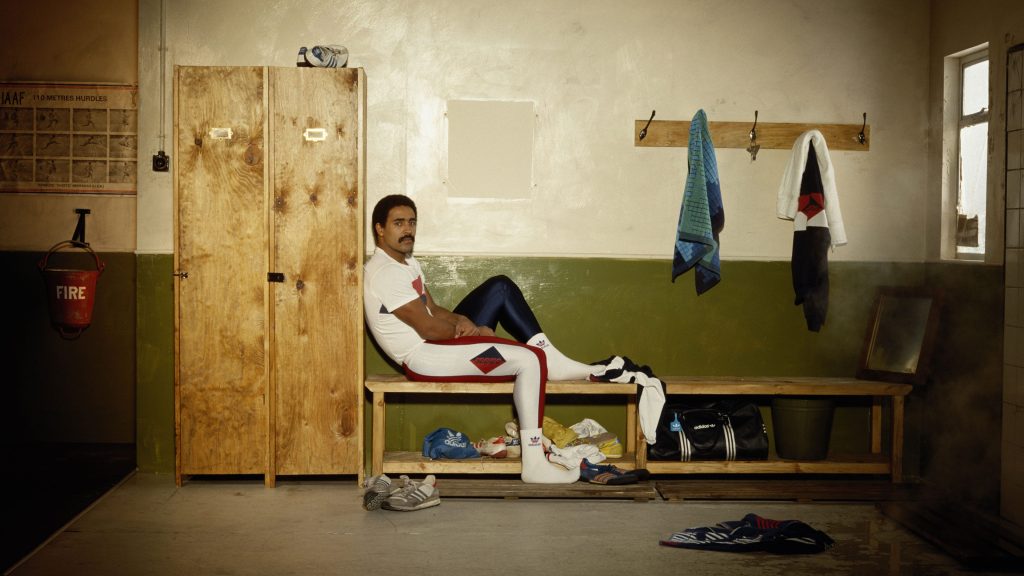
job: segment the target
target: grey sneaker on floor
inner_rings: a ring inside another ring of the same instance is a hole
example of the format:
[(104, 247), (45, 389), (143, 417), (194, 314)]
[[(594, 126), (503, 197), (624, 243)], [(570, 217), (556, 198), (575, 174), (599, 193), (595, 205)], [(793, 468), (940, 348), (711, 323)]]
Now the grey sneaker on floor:
[(390, 478), (384, 474), (368, 478), (364, 483), (365, 489), (363, 496), (363, 505), (366, 510), (376, 510), (380, 508), (382, 504), (390, 495), (392, 491), (392, 484)]
[(399, 511), (413, 511), (440, 505), (439, 493), (436, 488), (436, 479), (434, 475), (428, 475), (423, 481), (407, 480), (403, 488), (385, 499), (381, 507), (388, 510)]

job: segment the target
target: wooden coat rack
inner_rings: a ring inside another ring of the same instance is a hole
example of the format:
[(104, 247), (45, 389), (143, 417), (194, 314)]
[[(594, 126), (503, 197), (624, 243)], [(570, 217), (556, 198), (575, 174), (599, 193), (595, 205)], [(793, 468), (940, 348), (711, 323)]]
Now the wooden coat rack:
[[(791, 149), (799, 136), (809, 130), (818, 129), (825, 137), (829, 150), (866, 151), (870, 150), (870, 127), (866, 122), (866, 113), (864, 124), (759, 123), (755, 122), (709, 122), (709, 128), (716, 148), (733, 148), (748, 149), (752, 142), (751, 132), (756, 127), (756, 144), (762, 149)], [(687, 147), (690, 125), (689, 121), (644, 120), (635, 121), (634, 145), (638, 147)]]

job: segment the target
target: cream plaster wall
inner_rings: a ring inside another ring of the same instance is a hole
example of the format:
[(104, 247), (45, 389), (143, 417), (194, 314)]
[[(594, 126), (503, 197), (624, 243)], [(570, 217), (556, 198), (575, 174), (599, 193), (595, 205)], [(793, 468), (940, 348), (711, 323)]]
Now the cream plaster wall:
[[(32, 2), (0, 2), (0, 81), (83, 82), (133, 84), (137, 81), (137, 5), (135, 0), (36, 0)], [(71, 238), (77, 222), (76, 207), (93, 210), (87, 217), (86, 240), (98, 251), (132, 252), (136, 243), (135, 213), (137, 196), (49, 194), (0, 194), (0, 250), (45, 250), (57, 242)]]
[(3, 250), (26, 251), (45, 251), (58, 242), (72, 238), (79, 218), (74, 209), (81, 208), (92, 210), (90, 214), (86, 215), (86, 240), (94, 250), (101, 252), (132, 252), (136, 238), (135, 221), (135, 198), (130, 196), (90, 195), (62, 195), (10, 194), (0, 196), (0, 246)]
[[(512, 3), (454, 0), (351, 0), (326, 3), (249, 0), (179, 0), (167, 3), (167, 93), (174, 65), (293, 65), (298, 46), (320, 43), (343, 43), (351, 52), (350, 65), (366, 68), (368, 83), (368, 206), (387, 193), (408, 193), (421, 209), (419, 253), (577, 255), (669, 258), (686, 174), (686, 149), (634, 148), (633, 123), (656, 109), (658, 119), (688, 119), (702, 107), (712, 121), (752, 121), (755, 108), (762, 122), (858, 123), (866, 110), (872, 129), (871, 151), (833, 153), (849, 245), (833, 252), (835, 260), (920, 261), (925, 259), (928, 124), (929, 2), (818, 0), (729, 1), (651, 0), (626, 5), (608, 0), (528, 0)], [(445, 101), (452, 99), (528, 100), (537, 103), (533, 196), (526, 201), (448, 199), (445, 181)], [(727, 219), (721, 250), (727, 259), (789, 259), (791, 226), (775, 217), (775, 195), (789, 151), (762, 150), (754, 163), (742, 149), (718, 149)], [(159, 0), (140, 0), (140, 161), (156, 152), (159, 123)], [(171, 180), (168, 175), (140, 172), (138, 252), (169, 252), (173, 249)], [(170, 140), (171, 106), (164, 116)]]
[(29, 2), (0, 2), (0, 39), (0, 60), (3, 80), (119, 83), (132, 83), (136, 77), (135, 47), (137, 43), (136, 27), (137, 9), (135, 0), (33, 0)]

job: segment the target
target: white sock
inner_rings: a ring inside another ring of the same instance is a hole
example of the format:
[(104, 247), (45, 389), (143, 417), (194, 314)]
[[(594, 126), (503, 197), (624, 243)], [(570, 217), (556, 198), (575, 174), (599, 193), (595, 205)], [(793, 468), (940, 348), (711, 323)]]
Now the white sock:
[(548, 461), (544, 453), (542, 442), (542, 429), (520, 429), (522, 456), (522, 469), (521, 478), (526, 483), (549, 484), (567, 484), (575, 482), (579, 479), (580, 468), (568, 469)]
[(560, 352), (550, 341), (542, 331), (530, 338), (526, 343), (531, 346), (543, 349), (547, 359), (548, 380), (583, 380), (587, 379), (595, 367), (572, 360)]

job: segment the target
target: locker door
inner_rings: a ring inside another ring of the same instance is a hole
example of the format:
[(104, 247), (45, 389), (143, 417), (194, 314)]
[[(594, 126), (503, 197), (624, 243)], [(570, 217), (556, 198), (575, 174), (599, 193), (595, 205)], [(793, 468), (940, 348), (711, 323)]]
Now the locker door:
[(266, 473), (268, 423), (266, 354), (267, 240), (264, 148), (265, 114), (265, 78), (263, 68), (178, 67), (175, 78), (175, 245), (175, 270), (188, 276), (176, 278), (176, 424), (178, 475), (191, 474)]
[(274, 68), (270, 70), (272, 113), (271, 118), (273, 199), (271, 219), (272, 267), (285, 275), (285, 282), (272, 287), (274, 326), (273, 383), (276, 410), (274, 415), (276, 474), (325, 474), (356, 473), (361, 465), (360, 433), (362, 332), (362, 259), (361, 138), (364, 88), (361, 69)]

